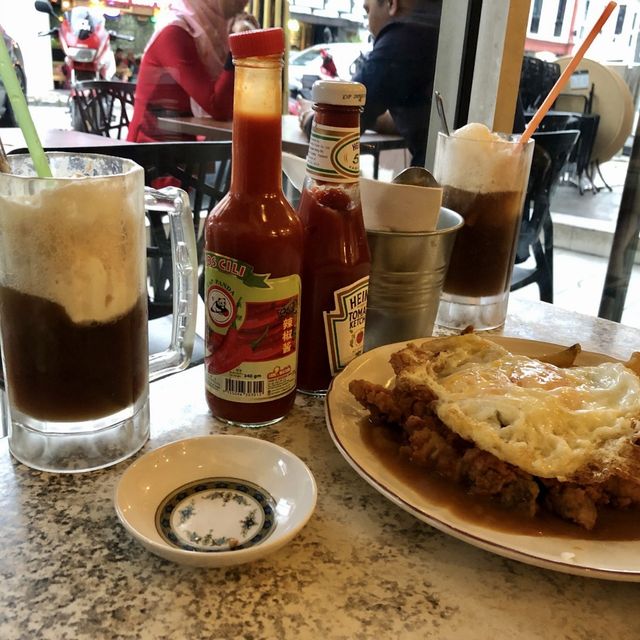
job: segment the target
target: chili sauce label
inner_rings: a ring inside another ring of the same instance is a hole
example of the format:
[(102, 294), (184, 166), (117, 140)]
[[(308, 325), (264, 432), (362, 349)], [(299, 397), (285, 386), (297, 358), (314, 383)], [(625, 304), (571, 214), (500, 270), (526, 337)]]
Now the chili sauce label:
[(301, 279), (298, 275), (272, 279), (269, 274), (256, 274), (251, 264), (207, 250), (205, 267), (206, 297), (206, 387), (209, 392), (222, 399), (239, 402), (259, 403), (283, 397), (295, 389), (299, 327)]
[(323, 313), (325, 326), (325, 333), (330, 367), (332, 375), (336, 374), (347, 365), (350, 361), (363, 352), (369, 276), (367, 276), (347, 286), (334, 292), (334, 310)]
[(327, 126), (314, 123), (311, 133), (307, 157), (306, 174), (315, 179), (330, 182), (355, 182), (359, 180), (360, 128)]

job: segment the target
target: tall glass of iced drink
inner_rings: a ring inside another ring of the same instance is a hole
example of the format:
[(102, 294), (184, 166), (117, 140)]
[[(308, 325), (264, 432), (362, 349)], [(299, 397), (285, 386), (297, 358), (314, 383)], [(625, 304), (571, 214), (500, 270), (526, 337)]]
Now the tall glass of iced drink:
[(469, 124), (448, 136), (442, 133), (438, 135), (435, 163), (435, 176), (443, 187), (443, 205), (459, 213), (464, 219), (464, 226), (458, 231), (445, 280), (436, 323), (442, 326), (462, 330), (472, 325), (475, 330), (486, 330), (502, 326), (506, 316), (510, 283), (524, 198), (526, 191), (534, 144), (533, 139), (523, 145), (519, 141), (519, 136), (493, 133), (485, 125)]
[[(111, 465), (133, 454), (146, 442), (149, 432), (148, 381), (151, 374), (187, 366), (193, 342), (197, 262), (192, 218), (185, 193), (175, 189), (145, 192), (143, 168), (130, 161), (115, 157), (61, 153), (48, 155), (54, 178), (36, 178), (29, 156), (9, 156), (11, 173), (0, 173), (0, 329), (5, 383), (10, 410), (9, 447), (14, 456), (31, 467), (56, 472), (84, 471)], [(181, 267), (190, 274), (176, 293), (185, 303), (179, 323), (180, 354), (167, 352), (149, 364), (146, 271), (145, 197), (167, 212), (181, 244)]]

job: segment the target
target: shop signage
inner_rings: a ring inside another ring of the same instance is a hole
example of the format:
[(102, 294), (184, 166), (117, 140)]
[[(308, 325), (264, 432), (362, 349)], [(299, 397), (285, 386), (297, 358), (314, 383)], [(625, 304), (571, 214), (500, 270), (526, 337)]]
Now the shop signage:
[(149, 8), (154, 9), (159, 8), (159, 4), (160, 4), (158, 0), (106, 0), (105, 4), (112, 7), (125, 8), (135, 9), (138, 8)]

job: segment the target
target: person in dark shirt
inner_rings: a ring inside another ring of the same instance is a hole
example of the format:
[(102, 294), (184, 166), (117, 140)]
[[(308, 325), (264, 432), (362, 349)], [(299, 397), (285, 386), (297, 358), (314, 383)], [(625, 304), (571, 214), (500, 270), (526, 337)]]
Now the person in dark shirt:
[(406, 139), (408, 148), (412, 156), (411, 165), (424, 165), (436, 59), (441, 7), (441, 2), (432, 0), (365, 0), (364, 7), (369, 19), (369, 28), (374, 38), (374, 46), (368, 57), (364, 60), (352, 80), (363, 83), (367, 90), (366, 104), (361, 117), (362, 128), (385, 132), (396, 131)]
[[(361, 130), (372, 129), (381, 133), (398, 133), (404, 137), (411, 155), (411, 165), (424, 166), (436, 60), (442, 0), (364, 0), (364, 8), (368, 15), (369, 29), (374, 39), (374, 46), (369, 55), (359, 62), (358, 69), (352, 79), (365, 85), (367, 92), (365, 106), (361, 115)], [(311, 121), (304, 104), (300, 119), (302, 128), (310, 132)]]

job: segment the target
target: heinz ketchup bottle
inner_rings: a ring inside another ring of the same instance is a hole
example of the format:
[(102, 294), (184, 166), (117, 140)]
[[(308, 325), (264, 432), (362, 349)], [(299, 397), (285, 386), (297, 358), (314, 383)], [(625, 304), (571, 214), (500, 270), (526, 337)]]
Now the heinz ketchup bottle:
[(232, 136), (232, 173), (230, 191), (209, 215), (205, 228), (205, 258), (207, 323), (205, 367), (207, 400), (214, 417), (243, 426), (260, 426), (276, 422), (287, 414), (295, 399), (300, 302), (303, 230), (299, 219), (283, 195), (281, 171), (281, 81), (284, 46), (284, 30), (277, 28), (240, 33), (228, 37), (235, 65), (234, 110)]
[(310, 139), (305, 180), (298, 213), (303, 223), (305, 232), (300, 353), (298, 371), (298, 390), (308, 393), (325, 393), (334, 375), (363, 350), (366, 309), (370, 264), (370, 256), (362, 214), (359, 185), (360, 112), (365, 100), (365, 88), (360, 82), (318, 81), (313, 85), (312, 96), (314, 103), (315, 117)]

